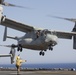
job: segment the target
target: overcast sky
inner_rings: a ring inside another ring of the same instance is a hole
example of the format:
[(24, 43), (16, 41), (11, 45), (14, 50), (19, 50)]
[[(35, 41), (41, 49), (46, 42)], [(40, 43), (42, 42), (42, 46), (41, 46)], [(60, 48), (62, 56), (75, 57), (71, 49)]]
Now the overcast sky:
[[(36, 27), (48, 29), (54, 30), (67, 31), (71, 32), (74, 26), (74, 23), (67, 21), (54, 18), (48, 17), (46, 16), (49, 15), (53, 15), (61, 17), (76, 18), (76, 0), (5, 0), (5, 1), (18, 5), (28, 7), (32, 9), (25, 9), (9, 7), (4, 7), (3, 5), (4, 11), (3, 15), (4, 14), (7, 17), (11, 19), (13, 19), (20, 22), (31, 25)], [(34, 51), (27, 49), (23, 49), (23, 52), (22, 53), (18, 52), (16, 52), (16, 55), (20, 54), (20, 55), (22, 59), (26, 59), (27, 61), (27, 63), (76, 63), (76, 52), (73, 48), (73, 42), (72, 40), (62, 39), (58, 39), (58, 45), (55, 46), (53, 51), (49, 51), (48, 49), (46, 53), (45, 51), (45, 56), (39, 56), (39, 51)], [(17, 44), (17, 41), (9, 39), (8, 38), (6, 42), (3, 42), (4, 27), (2, 26), (0, 26), (0, 44), (4, 45), (5, 44), (9, 44), (9, 45), (13, 44)], [(8, 35), (13, 36), (22, 36), (26, 33), (23, 33), (19, 31), (8, 28)], [(10, 48), (8, 48), (0, 47), (0, 54), (8, 54), (10, 50)], [(10, 58), (0, 58), (0, 62), (1, 64), (10, 63)]]

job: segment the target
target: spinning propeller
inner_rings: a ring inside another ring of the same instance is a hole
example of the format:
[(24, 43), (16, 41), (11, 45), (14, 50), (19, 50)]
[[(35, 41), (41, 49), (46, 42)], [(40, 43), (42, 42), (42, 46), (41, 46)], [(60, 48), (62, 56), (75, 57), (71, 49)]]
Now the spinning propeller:
[(32, 9), (31, 8), (22, 6), (12, 4), (4, 1), (5, 0), (0, 0), (0, 4), (6, 6), (16, 7), (28, 9)]
[(76, 22), (76, 19), (70, 18), (66, 18), (55, 16), (48, 15), (48, 17), (51, 17), (60, 19), (67, 20), (72, 22)]

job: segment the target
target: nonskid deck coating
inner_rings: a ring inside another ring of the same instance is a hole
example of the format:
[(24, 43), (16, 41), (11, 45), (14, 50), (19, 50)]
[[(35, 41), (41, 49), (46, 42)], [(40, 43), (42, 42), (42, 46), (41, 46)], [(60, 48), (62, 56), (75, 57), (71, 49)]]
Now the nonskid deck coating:
[[(22, 71), (21, 70), (20, 75), (76, 75), (76, 71)], [(17, 71), (0, 71), (0, 75), (17, 75)]]

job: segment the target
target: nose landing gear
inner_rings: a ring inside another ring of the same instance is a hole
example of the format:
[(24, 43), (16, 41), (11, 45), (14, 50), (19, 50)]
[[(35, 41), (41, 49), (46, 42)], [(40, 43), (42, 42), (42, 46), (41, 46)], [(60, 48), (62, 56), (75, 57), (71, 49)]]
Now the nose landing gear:
[(52, 52), (53, 48), (52, 45), (51, 47), (50, 45), (49, 50), (51, 50)]

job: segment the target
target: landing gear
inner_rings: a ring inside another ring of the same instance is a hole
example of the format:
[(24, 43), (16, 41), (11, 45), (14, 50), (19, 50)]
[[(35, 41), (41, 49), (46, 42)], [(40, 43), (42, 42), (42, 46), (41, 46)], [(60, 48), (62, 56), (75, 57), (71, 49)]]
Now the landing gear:
[(50, 46), (49, 49), (50, 50), (52, 51), (53, 49), (54, 48)]
[(53, 45), (51, 43), (48, 47), (48, 49), (52, 51), (53, 49)]
[(42, 51), (38, 54), (44, 56), (46, 54)]
[(22, 52), (22, 48), (21, 44), (19, 44), (17, 50), (18, 51)]
[(13, 44), (12, 43), (10, 53), (8, 54), (11, 54), (10, 60), (11, 58), (11, 64), (15, 63), (14, 62), (14, 60), (16, 52), (15, 47), (17, 47)]

